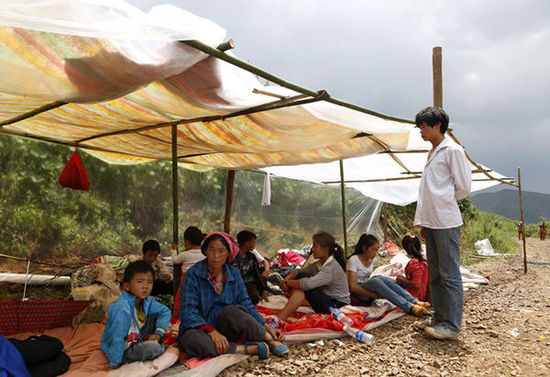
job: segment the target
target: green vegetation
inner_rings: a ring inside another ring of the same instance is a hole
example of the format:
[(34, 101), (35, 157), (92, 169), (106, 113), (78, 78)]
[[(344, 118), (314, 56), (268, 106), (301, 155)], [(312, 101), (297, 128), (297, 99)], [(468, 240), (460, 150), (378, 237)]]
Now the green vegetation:
[[(463, 260), (468, 263), (468, 253), (475, 253), (475, 242), (487, 238), (491, 243), (496, 252), (511, 253), (517, 251), (517, 246), (515, 239), (517, 236), (517, 226), (516, 222), (501, 216), (477, 210), (473, 204), (471, 198), (467, 198), (459, 201), (459, 207), (462, 213), (464, 224), (461, 230), (461, 237), (462, 249), (464, 253)], [(388, 205), (388, 219), (391, 239), (399, 245), (399, 240), (396, 234), (404, 234), (412, 229), (416, 204), (414, 203), (404, 207)], [(535, 224), (527, 226), (527, 236), (531, 236), (535, 234), (538, 229)]]
[[(103, 254), (120, 254), (139, 251), (144, 239), (157, 238), (167, 251), (172, 235), (171, 164), (167, 162), (158, 162), (136, 165), (109, 165), (85, 153), (80, 154), (91, 182), (90, 192), (76, 191), (61, 188), (57, 182), (60, 173), (73, 152), (72, 149), (0, 135), (0, 253), (23, 256), (30, 252), (43, 259), (55, 256), (78, 255), (84, 262)], [(272, 206), (260, 207), (264, 175), (253, 171), (240, 171), (236, 174), (232, 220), (232, 234), (246, 228), (257, 232), (260, 250), (271, 252), (284, 247), (300, 247), (311, 242), (311, 234), (322, 229), (342, 239), (340, 188), (278, 178), (272, 180)], [(180, 244), (183, 231), (188, 225), (196, 225), (206, 232), (222, 230), (225, 207), (225, 184), (227, 172), (219, 169), (203, 172), (179, 169), (179, 196)], [(499, 216), (477, 211), (469, 198), (459, 202), (465, 224), (462, 232), (463, 250), (474, 251), (474, 241), (488, 237), (496, 251), (514, 252), (517, 229), (514, 222)], [(346, 189), (348, 224), (356, 224), (348, 237), (350, 250), (370, 219), (363, 219), (362, 211), (373, 202), (353, 189)], [(415, 203), (404, 207), (389, 205), (387, 212), (391, 239), (399, 245), (402, 235), (415, 231), (413, 227)], [(538, 228), (527, 225), (527, 235), (536, 235)]]
[[(157, 238), (167, 251), (172, 237), (171, 164), (166, 161), (135, 165), (109, 165), (83, 152), (80, 153), (92, 186), (87, 192), (62, 189), (56, 180), (74, 151), (68, 148), (0, 135), (0, 253), (23, 256), (30, 252), (43, 258), (73, 254), (89, 260), (103, 254), (119, 254), (140, 251), (141, 243), (148, 238)], [(246, 227), (257, 232), (261, 250), (274, 251), (281, 247), (299, 247), (310, 242), (312, 233), (321, 229), (342, 236), (340, 192), (338, 188), (284, 179), (272, 179), (272, 206), (260, 207), (264, 175), (254, 171), (238, 171), (235, 183), (232, 223), (233, 234)], [(206, 232), (223, 229), (226, 171), (219, 169), (202, 172), (179, 169), (180, 236), (188, 225), (196, 225)], [(350, 218), (363, 209), (361, 202), (369, 199), (354, 190), (347, 190)], [(358, 235), (350, 235), (351, 239), (356, 239)]]

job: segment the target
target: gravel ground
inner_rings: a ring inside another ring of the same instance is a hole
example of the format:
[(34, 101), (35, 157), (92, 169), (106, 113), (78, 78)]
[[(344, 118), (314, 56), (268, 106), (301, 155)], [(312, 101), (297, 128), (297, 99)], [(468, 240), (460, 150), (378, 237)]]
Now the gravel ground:
[(470, 270), (490, 278), (490, 284), (465, 292), (465, 306), (462, 331), (457, 341), (440, 341), (432, 339), (412, 327), (414, 317), (404, 316), (372, 331), (376, 343), (370, 347), (349, 338), (327, 341), (323, 345), (312, 348), (305, 344), (290, 345), (291, 356), (286, 359), (272, 357), (264, 362), (253, 357), (224, 371), (221, 376), (336, 376), (550, 376), (550, 268), (550, 241), (527, 239), (528, 263), (528, 274), (523, 274), (523, 258), (518, 255), (500, 259), (493, 259), (471, 266)]

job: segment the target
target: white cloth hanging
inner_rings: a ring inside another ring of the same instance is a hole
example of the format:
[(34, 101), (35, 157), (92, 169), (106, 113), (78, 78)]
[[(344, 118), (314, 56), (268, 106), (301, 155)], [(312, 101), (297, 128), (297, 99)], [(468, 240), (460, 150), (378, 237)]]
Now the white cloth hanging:
[(265, 175), (264, 182), (263, 192), (261, 204), (263, 206), (270, 206), (271, 204), (271, 189), (270, 178), (270, 174), (269, 172)]

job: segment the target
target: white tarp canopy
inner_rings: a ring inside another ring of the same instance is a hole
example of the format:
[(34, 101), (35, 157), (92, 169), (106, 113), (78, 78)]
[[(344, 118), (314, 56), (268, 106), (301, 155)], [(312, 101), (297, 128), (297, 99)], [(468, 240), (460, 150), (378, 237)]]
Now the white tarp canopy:
[[(428, 149), (432, 147), (428, 142), (424, 142), (420, 137), (419, 130), (415, 129), (411, 131), (411, 142), (408, 147), (408, 151), (419, 151), (411, 153), (396, 153), (392, 155), (388, 153), (380, 153), (343, 160), (344, 179), (346, 186), (354, 188), (366, 196), (380, 201), (397, 205), (407, 205), (417, 200), (421, 173), (427, 159)], [(326, 183), (337, 184), (341, 180), (339, 161), (327, 163), (290, 166), (280, 166), (261, 169), (276, 176), (309, 181), (317, 183)], [(498, 185), (500, 181), (489, 179), (486, 173), (495, 178), (505, 180), (504, 176), (478, 164), (482, 169), (472, 165), (472, 192)], [(399, 159), (400, 163), (395, 162), (394, 157)]]
[[(17, 0), (3, 0), (0, 10), (0, 132), (80, 148), (110, 163), (130, 163), (172, 159), (172, 128), (177, 127), (177, 161), (183, 166), (194, 169), (215, 168), (243, 169), (321, 163), (346, 159), (346, 179), (362, 179), (402, 177), (402, 167), (393, 153), (426, 148), (425, 143), (420, 146), (413, 122), (381, 114), (330, 98), (324, 91), (314, 92), (283, 81), (268, 74), (261, 76), (282, 86), (264, 86), (251, 71), (237, 66), (230, 53), (219, 56), (206, 48), (214, 48), (224, 40), (226, 31), (212, 22), (170, 5), (156, 6), (146, 13), (120, 0), (36, 0), (28, 3)], [(354, 187), (379, 200), (404, 203), (412, 201), (410, 182), (392, 185), (352, 183)], [(315, 181), (338, 180), (340, 175), (322, 176), (309, 167), (294, 168), (310, 173), (290, 173), (290, 168), (283, 167), (273, 173)], [(403, 155), (414, 171), (422, 169), (424, 156)], [(335, 169), (330, 164), (321, 168), (327, 174)]]

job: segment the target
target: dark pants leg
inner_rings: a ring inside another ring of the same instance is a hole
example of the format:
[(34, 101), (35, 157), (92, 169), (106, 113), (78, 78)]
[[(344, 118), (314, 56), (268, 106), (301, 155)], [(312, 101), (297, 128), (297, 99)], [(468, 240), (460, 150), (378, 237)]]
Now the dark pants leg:
[(261, 292), (260, 292), (256, 283), (249, 283), (245, 285), (249, 297), (252, 303), (252, 304), (257, 305), (259, 302), (261, 298)]
[(163, 280), (157, 279), (158, 280), (154, 280), (153, 287), (151, 294), (153, 296), (164, 294), (168, 294), (173, 295), (173, 283), (171, 282), (167, 283)]
[(243, 306), (239, 305), (229, 305), (223, 309), (218, 318), (216, 324), (216, 328), (231, 341), (238, 341), (243, 335), (245, 341), (261, 341), (265, 339), (266, 329), (257, 320), (253, 318)]
[(318, 313), (330, 314), (329, 306), (330, 307), (338, 308), (347, 304), (341, 302), (330, 297), (324, 293), (318, 288), (308, 291), (304, 291), (305, 297), (314, 311)]
[[(219, 356), (218, 355), (215, 345), (208, 333), (202, 330), (196, 329), (187, 329), (184, 333), (181, 339), (181, 346), (186, 355), (190, 358), (197, 357), (202, 358)], [(234, 342), (229, 342), (229, 348), (227, 353), (235, 353), (236, 345)]]

